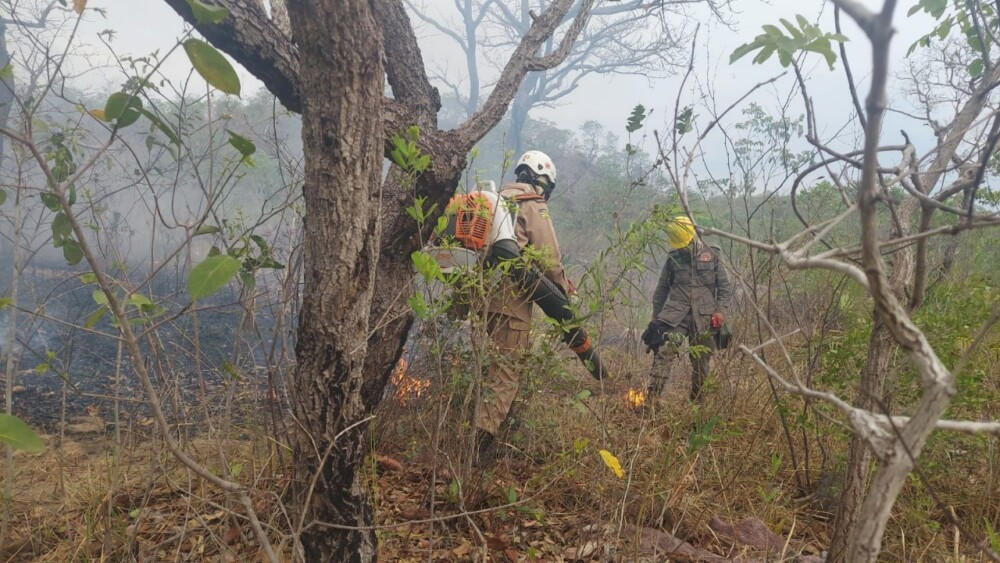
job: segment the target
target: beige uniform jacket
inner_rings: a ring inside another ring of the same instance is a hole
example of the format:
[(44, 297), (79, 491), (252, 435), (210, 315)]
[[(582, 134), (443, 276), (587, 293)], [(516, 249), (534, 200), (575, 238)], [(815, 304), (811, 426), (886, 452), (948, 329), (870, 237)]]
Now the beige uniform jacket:
[[(515, 228), (518, 247), (523, 251), (526, 247), (532, 247), (541, 252), (542, 258), (535, 264), (546, 277), (559, 286), (564, 292), (568, 292), (568, 284), (561, 261), (559, 245), (551, 220), (547, 204), (542, 196), (536, 194), (532, 186), (521, 183), (510, 183), (501, 188), (500, 195), (518, 202), (518, 211)], [(491, 313), (500, 313), (517, 319), (527, 323), (531, 321), (532, 304), (524, 295), (520, 294), (512, 283), (503, 283), (496, 299), (490, 302), (488, 309)]]

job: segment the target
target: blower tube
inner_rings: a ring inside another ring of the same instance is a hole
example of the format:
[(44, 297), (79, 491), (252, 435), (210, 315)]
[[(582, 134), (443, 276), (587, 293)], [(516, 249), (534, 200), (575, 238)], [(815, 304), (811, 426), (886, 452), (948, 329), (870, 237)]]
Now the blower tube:
[[(560, 287), (546, 277), (534, 266), (525, 264), (520, 258), (520, 250), (514, 240), (502, 240), (493, 244), (487, 258), (487, 265), (492, 266), (505, 261), (517, 260), (511, 264), (510, 275), (520, 289), (529, 294), (529, 300), (538, 305), (547, 316), (562, 323), (570, 322), (573, 318), (573, 313), (569, 307), (569, 300)], [(597, 350), (592, 344), (586, 331), (581, 327), (573, 327), (564, 334), (563, 340), (584, 364), (593, 377), (599, 380), (605, 379), (608, 375)]]

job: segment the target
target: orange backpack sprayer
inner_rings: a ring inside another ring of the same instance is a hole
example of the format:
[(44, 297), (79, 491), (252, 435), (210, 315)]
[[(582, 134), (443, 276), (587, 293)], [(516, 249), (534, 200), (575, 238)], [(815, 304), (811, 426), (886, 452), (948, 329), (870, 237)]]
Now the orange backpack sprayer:
[[(449, 224), (444, 233), (443, 238), (453, 238), (462, 248), (433, 247), (428, 251), (445, 271), (455, 268), (470, 268), (480, 262), (487, 266), (493, 266), (503, 261), (510, 261), (509, 275), (532, 302), (538, 305), (547, 316), (562, 323), (571, 324), (575, 316), (569, 305), (568, 298), (561, 288), (546, 277), (535, 267), (520, 260), (521, 251), (517, 243), (514, 229), (517, 205), (498, 194), (491, 180), (478, 190), (453, 197), (446, 210), (449, 217)], [(566, 329), (563, 339), (595, 378), (602, 379), (608, 376), (597, 350), (593, 346), (585, 329), (580, 326)]]

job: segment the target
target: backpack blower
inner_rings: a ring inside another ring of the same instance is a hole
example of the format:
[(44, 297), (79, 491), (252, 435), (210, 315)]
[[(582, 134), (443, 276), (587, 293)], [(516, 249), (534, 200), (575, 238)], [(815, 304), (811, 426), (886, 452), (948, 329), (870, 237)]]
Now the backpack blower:
[[(517, 204), (497, 194), (494, 182), (489, 181), (484, 188), (453, 197), (447, 208), (449, 223), (442, 237), (455, 239), (461, 248), (433, 247), (430, 252), (444, 272), (459, 268), (470, 269), (480, 261), (489, 268), (505, 263), (511, 279), (530, 301), (538, 305), (547, 316), (561, 323), (571, 322), (574, 318), (567, 296), (560, 287), (541, 273), (537, 267), (522, 260), (514, 229)], [(583, 363), (592, 376), (600, 381), (609, 375), (583, 327), (572, 327), (565, 332), (563, 340)]]

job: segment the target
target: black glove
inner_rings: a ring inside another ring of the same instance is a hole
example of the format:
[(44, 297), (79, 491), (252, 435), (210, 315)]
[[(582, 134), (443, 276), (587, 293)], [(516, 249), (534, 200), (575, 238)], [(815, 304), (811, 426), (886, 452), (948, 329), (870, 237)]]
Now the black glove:
[(662, 321), (656, 320), (652, 320), (649, 324), (641, 337), (644, 344), (653, 349), (658, 348), (664, 344), (667, 338), (668, 325)]

